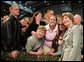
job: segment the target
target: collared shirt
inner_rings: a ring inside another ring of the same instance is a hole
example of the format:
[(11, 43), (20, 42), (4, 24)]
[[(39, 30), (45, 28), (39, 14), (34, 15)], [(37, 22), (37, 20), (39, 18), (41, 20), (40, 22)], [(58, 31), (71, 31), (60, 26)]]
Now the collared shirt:
[(27, 40), (27, 42), (26, 47), (25, 47), (27, 52), (31, 51), (35, 51), (42, 46), (44, 42), (44, 38), (40, 39), (37, 38), (33, 36), (30, 36)]
[(52, 46), (52, 42), (56, 35), (57, 29), (58, 29), (58, 25), (57, 24), (55, 28), (52, 32), (49, 26), (49, 24), (45, 26), (47, 30), (46, 32), (45, 39), (46, 37), (44, 44), (45, 45), (51, 48)]

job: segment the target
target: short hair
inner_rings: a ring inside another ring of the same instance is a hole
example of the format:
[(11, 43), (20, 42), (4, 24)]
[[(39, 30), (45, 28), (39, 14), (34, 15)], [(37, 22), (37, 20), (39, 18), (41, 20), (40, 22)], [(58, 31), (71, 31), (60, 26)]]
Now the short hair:
[(40, 26), (36, 29), (38, 30), (36, 31), (41, 30), (45, 32), (46, 32), (46, 28), (45, 27), (41, 25), (42, 26)]
[(81, 15), (79, 14), (74, 14), (77, 15), (81, 18)]
[(81, 15), (77, 13), (78, 14), (74, 14), (77, 15), (81, 16)]
[(70, 17), (68, 18), (72, 20), (73, 23), (74, 21), (73, 14), (69, 12), (66, 12), (62, 14), (62, 18), (65, 16)]
[(81, 15), (79, 14), (75, 14), (76, 17), (77, 15), (80, 19), (79, 22), (81, 22)]
[(14, 7), (19, 5), (13, 5), (9, 7), (9, 11)]

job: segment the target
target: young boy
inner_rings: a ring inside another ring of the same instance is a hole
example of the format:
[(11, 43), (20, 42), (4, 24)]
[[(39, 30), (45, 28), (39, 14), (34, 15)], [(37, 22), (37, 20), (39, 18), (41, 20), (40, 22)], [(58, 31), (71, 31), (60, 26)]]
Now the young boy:
[(43, 53), (42, 46), (44, 42), (45, 39), (44, 38), (46, 32), (46, 28), (43, 26), (39, 26), (36, 32), (37, 34), (37, 36), (31, 36), (27, 39), (27, 43), (25, 47), (26, 49), (26, 51), (28, 54), (39, 55)]

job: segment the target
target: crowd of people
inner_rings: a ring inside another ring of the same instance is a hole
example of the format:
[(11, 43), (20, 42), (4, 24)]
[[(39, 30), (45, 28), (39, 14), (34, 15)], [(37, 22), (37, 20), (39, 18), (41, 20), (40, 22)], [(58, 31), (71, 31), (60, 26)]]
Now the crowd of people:
[(19, 21), (18, 19), (19, 13), (19, 7), (17, 5), (13, 5), (9, 7), (10, 14), (9, 15), (5, 15), (1, 20), (1, 50), (5, 51), (5, 52), (9, 51), (12, 58), (16, 58), (17, 54), (19, 54), (20, 51), (25, 52), (28, 54), (39, 55), (43, 54), (44, 55), (50, 55), (54, 56), (55, 55), (60, 57), (59, 60), (60, 61), (81, 61), (82, 58), (83, 60), (83, 27), (81, 23), (81, 16), (79, 14), (75, 14), (75, 16), (71, 13), (70, 12), (66, 12), (62, 14), (59, 14), (55, 15), (55, 12), (52, 10), (48, 10), (44, 15), (44, 19), (42, 22), (42, 13), (38, 11), (34, 13), (32, 17), (31, 18), (32, 21), (31, 22), (29, 17), (25, 17)]

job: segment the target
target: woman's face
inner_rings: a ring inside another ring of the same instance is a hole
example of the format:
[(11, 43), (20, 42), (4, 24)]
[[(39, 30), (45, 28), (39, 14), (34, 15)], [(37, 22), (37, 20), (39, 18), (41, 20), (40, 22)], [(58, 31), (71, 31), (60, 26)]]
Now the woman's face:
[(61, 21), (59, 24), (59, 28), (62, 32), (63, 31), (67, 28), (66, 27)]
[(53, 26), (56, 25), (56, 20), (55, 16), (51, 16), (50, 18), (49, 25)]
[(63, 19), (63, 23), (66, 27), (69, 26), (72, 22), (72, 21), (68, 16), (64, 16)]
[(62, 20), (62, 18), (61, 17), (57, 17), (57, 23), (59, 24)]
[(40, 13), (36, 16), (36, 20), (41, 21), (42, 17), (42, 14)]

